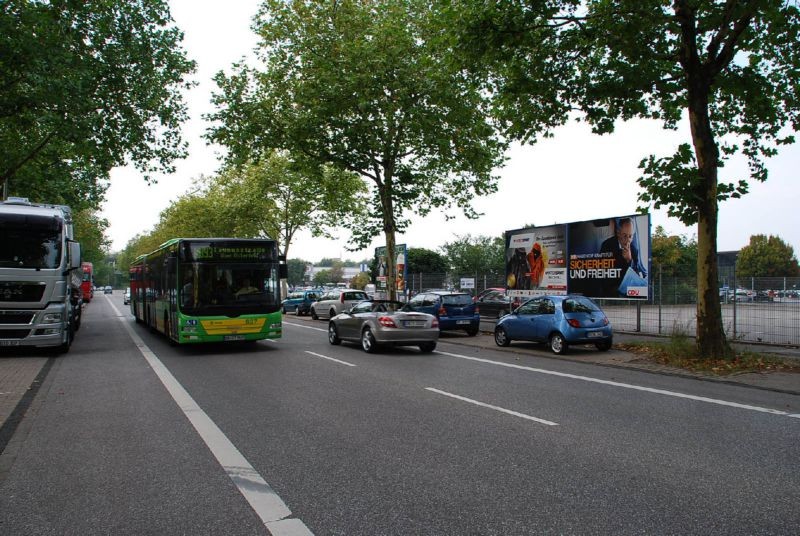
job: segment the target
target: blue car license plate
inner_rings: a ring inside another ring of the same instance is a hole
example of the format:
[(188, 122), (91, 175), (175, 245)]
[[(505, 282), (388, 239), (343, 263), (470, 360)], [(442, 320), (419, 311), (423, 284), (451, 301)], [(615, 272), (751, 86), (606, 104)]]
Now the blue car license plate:
[(592, 332), (588, 332), (587, 335), (588, 338), (599, 338), (603, 336), (603, 333), (599, 331), (594, 331)]
[(471, 324), (471, 321), (469, 320), (457, 320), (456, 323), (458, 325), (467, 325)]

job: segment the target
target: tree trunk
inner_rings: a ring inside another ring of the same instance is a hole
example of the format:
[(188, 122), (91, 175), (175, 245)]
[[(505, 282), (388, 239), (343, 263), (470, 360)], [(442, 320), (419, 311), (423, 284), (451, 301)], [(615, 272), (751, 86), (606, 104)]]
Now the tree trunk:
[(396, 285), (396, 269), (395, 234), (396, 228), (393, 210), (393, 202), (391, 192), (390, 181), (391, 177), (384, 177), (383, 185), (379, 185), (379, 191), (383, 212), (383, 227), (386, 244), (387, 267), (386, 278), (386, 283), (388, 299), (393, 300), (397, 300)]
[(700, 178), (695, 188), (698, 200), (697, 309), (696, 343), (700, 358), (715, 359), (730, 357), (731, 351), (724, 334), (718, 288), (717, 228), (718, 218), (717, 184), (718, 176), (718, 151), (711, 128), (708, 110), (708, 85), (702, 82), (689, 89), (689, 117), (694, 147)]

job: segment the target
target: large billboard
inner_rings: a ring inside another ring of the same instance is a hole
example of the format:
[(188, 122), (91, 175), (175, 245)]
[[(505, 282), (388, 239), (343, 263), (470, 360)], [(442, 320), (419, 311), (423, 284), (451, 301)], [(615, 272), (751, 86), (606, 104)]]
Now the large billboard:
[(569, 291), (593, 297), (612, 298), (648, 298), (650, 265), (650, 215), (646, 214), (609, 218), (568, 224), (569, 264)]
[(548, 294), (560, 294), (575, 293), (598, 298), (634, 298), (645, 299), (649, 297), (650, 247), (650, 215), (646, 214), (617, 217), (549, 226), (506, 231), (506, 282), (510, 297), (527, 297)]
[(567, 272), (566, 227), (562, 225), (523, 229), (506, 232), (506, 283), (511, 297), (527, 297), (548, 294), (567, 294)]

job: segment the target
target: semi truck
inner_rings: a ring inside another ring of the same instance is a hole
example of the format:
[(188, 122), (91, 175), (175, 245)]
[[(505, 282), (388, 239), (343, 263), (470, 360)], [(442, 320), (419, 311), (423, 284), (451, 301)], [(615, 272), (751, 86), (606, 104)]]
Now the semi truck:
[(89, 303), (93, 297), (94, 280), (93, 273), (93, 264), (90, 262), (82, 262), (81, 266), (82, 274), (82, 282), (81, 284), (82, 298), (85, 303)]
[(0, 204), (0, 348), (17, 347), (50, 347), (57, 354), (67, 352), (80, 325), (82, 301), (80, 244), (74, 240), (71, 209), (67, 206), (33, 203), (24, 198), (10, 198)]

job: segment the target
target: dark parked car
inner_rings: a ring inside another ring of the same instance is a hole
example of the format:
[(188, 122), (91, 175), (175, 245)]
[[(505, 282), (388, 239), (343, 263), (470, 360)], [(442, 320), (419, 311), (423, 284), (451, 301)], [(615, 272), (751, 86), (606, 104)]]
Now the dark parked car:
[(408, 312), (404, 310), (404, 304), (396, 301), (376, 300), (361, 302), (349, 309), (333, 317), (328, 323), (328, 337), (330, 344), (337, 345), (343, 340), (359, 342), (363, 350), (369, 353), (375, 352), (382, 345), (402, 346), (418, 346), (422, 352), (431, 352), (435, 349), (439, 335), (438, 320), (432, 315), (416, 312)]
[(491, 318), (499, 318), (504, 315), (510, 313), (512, 304), (511, 300), (505, 289), (489, 289), (477, 297), (476, 304), (478, 305), (481, 316)]
[(537, 297), (527, 301), (508, 315), (499, 320), (495, 329), (495, 341), (498, 346), (508, 346), (512, 340), (547, 342), (551, 350), (557, 354), (564, 354), (570, 344), (594, 344), (600, 351), (607, 351), (612, 347), (613, 333), (610, 322), (599, 306), (586, 296), (547, 296)]
[(304, 315), (309, 313), (311, 308), (311, 304), (318, 300), (322, 296), (322, 291), (316, 290), (305, 290), (299, 291), (291, 292), (282, 303), (282, 312), (285, 314), (292, 312), (299, 316)]
[(480, 313), (470, 294), (451, 291), (433, 291), (431, 292), (423, 292), (413, 297), (406, 305), (405, 310), (427, 313), (438, 318), (440, 330), (465, 330), (470, 337), (478, 334), (480, 325)]

